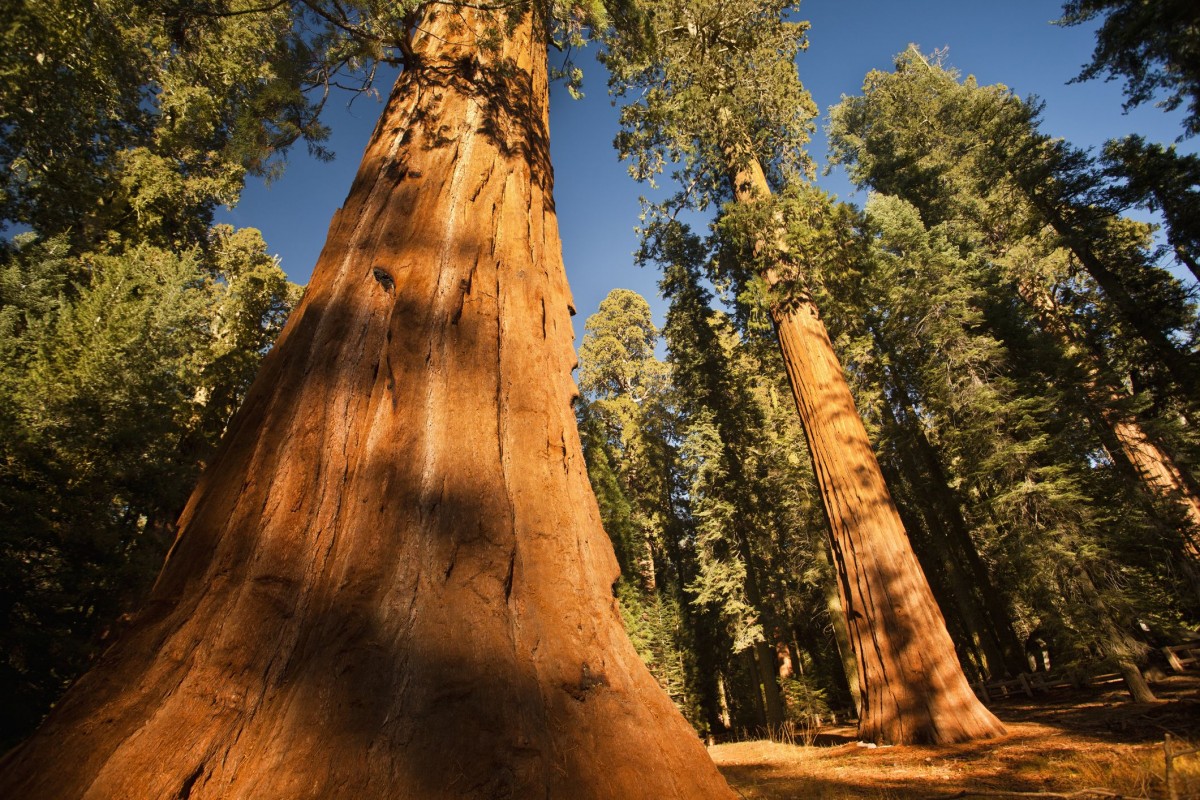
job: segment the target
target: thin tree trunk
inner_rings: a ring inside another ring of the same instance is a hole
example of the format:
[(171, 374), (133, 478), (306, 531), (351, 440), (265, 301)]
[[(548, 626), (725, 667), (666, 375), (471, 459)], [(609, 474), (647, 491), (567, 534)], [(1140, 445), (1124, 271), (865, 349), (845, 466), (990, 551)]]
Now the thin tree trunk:
[(1095, 252), (1087, 238), (1075, 230), (1060, 209), (1055, 207), (1052, 200), (1042, 197), (1030, 190), (1028, 195), (1033, 205), (1060, 237), (1116, 308), (1121, 318), (1142, 338), (1169, 373), (1184, 398), (1195, 398), (1200, 391), (1200, 367), (1195, 356), (1181, 351), (1169, 338), (1157, 321), (1141, 307), (1123, 279)]
[[(785, 721), (784, 703), (778, 681), (778, 666), (773, 647), (763, 639), (754, 644), (757, 680), (761, 684), (764, 701), (764, 717), (768, 730), (774, 730)], [(736, 527), (736, 538), (743, 555), (746, 572), (745, 588), (748, 602), (759, 614), (766, 615), (767, 611), (759, 583), (761, 571), (748, 538), (741, 526)], [(745, 485), (740, 462), (730, 453), (735, 485)], [(764, 629), (770, 627), (764, 624)]]
[[(941, 611), (960, 663), (968, 680), (986, 678), (989, 663), (996, 664), (986, 646), (979, 617), (970, 606), (970, 593), (962, 591), (962, 583), (955, 574), (956, 561), (945, 545), (945, 535), (937, 516), (932, 512), (924, 495), (927, 479), (908, 469), (907, 485), (905, 475), (884, 460), (880, 462), (881, 474), (890, 491), (895, 493), (897, 512), (938, 607)], [(890, 410), (884, 403), (885, 420)], [(898, 450), (907, 451), (907, 446), (901, 445)]]
[[(831, 547), (858, 667), (861, 696), (859, 736), (866, 740), (894, 743), (949, 743), (1003, 735), (1005, 729), (974, 695), (963, 672), (943, 618), (909, 542), (826, 331), (810, 298), (794, 297), (771, 308), (784, 362), (808, 443), (830, 528)], [(771, 194), (760, 164), (753, 159), (732, 177), (737, 202), (751, 204)], [(778, 278), (768, 273), (764, 278), (773, 286)]]
[(774, 648), (764, 640), (754, 643), (758, 681), (761, 685), (765, 704), (764, 709), (766, 723), (769, 731), (774, 732), (784, 723), (786, 716), (782, 696), (778, 680), (778, 659)]
[[(1023, 648), (1013, 628), (1008, 604), (1002, 597), (979, 554), (962, 511), (962, 504), (942, 466), (938, 453), (919, 423), (904, 431), (907, 439), (900, 455), (907, 468), (926, 482), (918, 489), (932, 516), (930, 524), (937, 539), (935, 546), (945, 560), (945, 567), (951, 579), (953, 590), (963, 598), (965, 621), (979, 632), (992, 677), (1002, 673), (1017, 674), (1026, 669)], [(910, 420), (918, 417), (901, 388), (898, 392), (901, 409)], [(900, 424), (889, 405), (885, 404), (885, 420), (900, 431)], [(891, 383), (899, 385), (893, 373)], [(876, 346), (881, 345), (876, 332)]]
[(1150, 496), (1179, 510), (1191, 529), (1182, 531), (1184, 551), (1194, 560), (1200, 560), (1200, 543), (1196, 538), (1200, 533), (1200, 495), (1194, 484), (1165, 447), (1154, 441), (1135, 418), (1120, 410), (1120, 395), (1117, 388), (1103, 378), (1100, 356), (1064, 321), (1045, 291), (1026, 280), (1018, 280), (1018, 290), (1024, 300), (1035, 311), (1043, 329), (1061, 340), (1069, 353), (1075, 352), (1085, 375), (1081, 388), (1096, 412), (1092, 414), (1098, 424), (1106, 427), (1119, 448), (1118, 456), (1124, 459)]
[(1125, 659), (1117, 660), (1117, 667), (1133, 700), (1138, 703), (1156, 703), (1159, 699), (1154, 695), (1142, 672), (1133, 661)]
[(821, 589), (829, 615), (839, 656), (843, 669), (848, 689), (856, 714), (861, 715), (862, 701), (859, 683), (859, 672), (848, 625), (846, 612), (841, 600), (840, 581), (834, 570), (830, 569), (828, 551), (829, 537), (825, 536), (815, 548), (816, 557), (822, 564), (822, 572)]
[(1200, 264), (1192, 255), (1189, 249), (1184, 244), (1174, 244), (1173, 249), (1177, 260), (1188, 268), (1196, 281), (1200, 281)]
[(6, 758), (0, 770), (0, 796), (27, 798), (592, 798), (733, 797), (694, 734), (641, 663), (624, 633), (611, 591), (618, 569), (587, 480), (574, 417), (570, 305), (550, 192), (544, 26), (527, 14), (493, 52), (475, 45), (490, 22), (479, 12), (438, 6), (415, 39), (422, 63), (400, 76), (343, 209), (336, 215), (312, 282), (182, 515), (180, 533), (148, 608), (133, 627), (71, 691), (32, 740)]
[[(972, 584), (966, 579), (960, 557), (951, 546), (946, 530), (948, 510), (937, 507), (939, 498), (935, 498), (930, 490), (934, 479), (916, 468), (911, 450), (915, 446), (912, 441), (903, 441), (896, 446), (900, 471), (890, 468), (885, 460), (881, 465), (886, 484), (894, 488), (909, 484), (909, 493), (919, 515), (905, 512), (903, 497), (897, 507), (902, 521), (936, 600), (943, 611), (951, 637), (963, 653), (967, 654), (978, 679), (1004, 672), (1004, 661)], [(894, 435), (911, 440), (908, 432), (900, 430), (888, 401), (883, 404), (884, 425), (892, 428)], [(960, 663), (967, 664), (968, 658), (960, 657)]]

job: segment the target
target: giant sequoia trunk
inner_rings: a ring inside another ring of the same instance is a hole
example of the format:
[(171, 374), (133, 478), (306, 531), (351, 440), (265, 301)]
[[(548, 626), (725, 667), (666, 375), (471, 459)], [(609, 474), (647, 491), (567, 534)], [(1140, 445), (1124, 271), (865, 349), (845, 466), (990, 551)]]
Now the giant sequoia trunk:
[[(893, 743), (949, 743), (1002, 735), (1005, 729), (973, 694), (958, 660), (944, 620), (910, 544), (827, 333), (811, 298), (794, 297), (771, 308), (785, 366), (809, 447), (830, 528), (830, 542), (858, 670), (861, 700), (858, 736), (865, 740)], [(738, 202), (751, 203), (771, 193), (760, 165), (753, 160), (732, 179)], [(768, 273), (764, 277), (772, 286), (778, 278)]]
[(399, 78), (344, 207), (337, 213), (307, 294), (262, 370), (181, 520), (179, 537), (146, 611), (91, 672), (77, 683), (35, 736), (3, 761), (0, 796), (16, 798), (595, 798), (732, 797), (698, 740), (645, 669), (624, 634), (611, 591), (618, 569), (586, 477), (574, 417), (569, 300), (550, 191), (544, 37), (528, 14), (495, 51), (474, 45), (486, 20), (465, 9), (427, 16), (414, 43), (421, 60)]

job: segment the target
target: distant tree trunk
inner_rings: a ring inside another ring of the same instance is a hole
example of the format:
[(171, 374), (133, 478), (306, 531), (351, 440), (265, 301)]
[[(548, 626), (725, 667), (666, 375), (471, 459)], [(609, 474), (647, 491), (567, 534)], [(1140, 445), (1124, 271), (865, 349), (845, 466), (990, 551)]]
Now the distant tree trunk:
[(830, 574), (822, 576), (821, 589), (829, 615), (839, 656), (846, 679), (847, 686), (856, 714), (861, 714), (862, 703), (859, 682), (859, 671), (839, 587), (841, 582), (835, 570), (829, 569), (830, 565), (828, 551), (830, 537), (825, 536), (815, 549), (816, 557), (823, 567), (822, 572)]
[(1036, 313), (1042, 329), (1059, 339), (1069, 352), (1076, 354), (1085, 375), (1081, 388), (1095, 412), (1091, 414), (1096, 425), (1108, 430), (1108, 444), (1115, 442), (1114, 458), (1122, 459), (1148, 495), (1179, 510), (1190, 529), (1181, 532), (1184, 551), (1194, 560), (1200, 561), (1200, 495), (1193, 481), (1168, 450), (1149, 436), (1138, 420), (1120, 409), (1120, 393), (1113, 383), (1104, 379), (1101, 356), (1091, 348), (1083, 336), (1070, 328), (1043, 287), (1033, 285), (1030, 281), (1018, 281), (1018, 292)]
[[(901, 522), (824, 325), (811, 298), (796, 296), (771, 308), (784, 362), (808, 443), (830, 528), (831, 546), (859, 674), (861, 701), (858, 735), (865, 740), (893, 743), (949, 743), (1002, 735), (1005, 729), (974, 695), (963, 672), (945, 624)], [(752, 160), (731, 177), (737, 201), (751, 204), (771, 194), (760, 163)], [(773, 286), (778, 279), (769, 273), (763, 277)]]
[(1200, 500), (1191, 482), (1167, 451), (1151, 439), (1137, 421), (1119, 413), (1114, 404), (1117, 399), (1115, 392), (1109, 397), (1112, 402), (1101, 408), (1101, 415), (1120, 444), (1121, 452), (1133, 468), (1149, 494), (1180, 509), (1189, 529), (1181, 532), (1184, 550), (1193, 560), (1200, 561)]
[(1156, 703), (1159, 699), (1154, 695), (1141, 671), (1133, 661), (1121, 658), (1117, 663), (1117, 667), (1133, 700), (1139, 703)]
[(475, 45), (490, 26), (481, 11), (440, 6), (424, 19), (414, 44), (422, 60), (397, 82), (344, 207), (336, 215), (307, 294), (280, 338), (182, 516), (179, 536), (146, 610), (94, 669), (80, 680), (33, 738), (6, 757), (0, 770), (0, 796), (16, 798), (641, 798), (733, 796), (689, 727), (641, 663), (624, 632), (611, 590), (618, 569), (587, 479), (573, 412), (570, 303), (553, 208), (547, 132), (546, 46), (543, 24), (527, 14), (494, 51)]
[(1138, 299), (1131, 293), (1126, 281), (1096, 252), (1086, 235), (1075, 229), (1061, 208), (1048, 198), (1027, 187), (1026, 193), (1033, 205), (1064, 242), (1114, 306), (1121, 318), (1147, 345), (1168, 372), (1184, 398), (1195, 398), (1200, 391), (1200, 365), (1195, 355), (1180, 350), (1170, 339), (1158, 320), (1138, 303)]
[[(756, 669), (755, 675), (761, 687), (764, 705), (764, 719), (768, 730), (775, 730), (785, 722), (785, 707), (778, 680), (778, 664), (774, 648), (764, 639), (753, 644)], [(745, 530), (738, 526), (736, 530), (736, 540), (743, 556), (746, 573), (745, 590), (748, 603), (761, 614), (768, 614), (760, 583), (761, 569)], [(731, 474), (736, 485), (745, 486), (740, 461), (730, 452)]]

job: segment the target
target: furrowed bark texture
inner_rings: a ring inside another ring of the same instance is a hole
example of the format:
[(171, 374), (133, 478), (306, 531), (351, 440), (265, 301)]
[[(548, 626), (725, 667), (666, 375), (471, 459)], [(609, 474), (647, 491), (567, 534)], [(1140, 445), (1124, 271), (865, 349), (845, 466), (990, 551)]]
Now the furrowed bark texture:
[[(785, 366), (809, 447), (830, 528), (830, 543), (859, 673), (860, 708), (858, 736), (864, 740), (891, 743), (950, 743), (1004, 735), (1005, 729), (973, 694), (958, 660), (944, 620), (910, 544), (827, 333), (810, 298), (794, 298), (771, 308)], [(738, 202), (751, 203), (771, 192), (760, 165), (755, 160), (737, 174), (733, 182)], [(778, 278), (768, 273), (764, 278), (773, 286)]]
[(811, 301), (798, 301), (773, 311), (784, 359), (808, 442), (831, 529), (831, 543), (851, 640), (858, 665), (861, 702), (858, 736), (863, 740), (892, 743), (949, 743), (1002, 735), (1005, 729), (973, 694), (960, 666), (943, 618), (909, 542), (824, 327)]
[(0, 771), (0, 796), (18, 798), (596, 798), (733, 797), (697, 738), (644, 668), (623, 631), (611, 589), (618, 569), (586, 477), (574, 416), (570, 306), (551, 194), (543, 27), (526, 16), (496, 52), (475, 46), (486, 20), (466, 9), (427, 16), (415, 41), (422, 62), (400, 76), (343, 209), (337, 213), (308, 290), (183, 514), (180, 535), (145, 613), (69, 694), (31, 741), (9, 755)]
[[(1112, 404), (1101, 408), (1101, 414), (1119, 443), (1123, 453), (1151, 494), (1164, 502), (1175, 504), (1189, 527), (1181, 531), (1185, 553), (1194, 560), (1200, 561), (1200, 542), (1196, 539), (1200, 532), (1200, 498), (1172, 457), (1152, 440), (1135, 420), (1121, 415)], [(1118, 397), (1113, 391), (1109, 398), (1114, 404)]]

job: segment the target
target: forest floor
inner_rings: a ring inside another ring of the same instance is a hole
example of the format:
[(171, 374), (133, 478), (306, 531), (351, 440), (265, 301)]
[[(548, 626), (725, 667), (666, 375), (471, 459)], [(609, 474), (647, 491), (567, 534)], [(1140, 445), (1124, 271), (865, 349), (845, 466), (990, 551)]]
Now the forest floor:
[[(1200, 746), (1200, 675), (1166, 677), (1152, 685), (1160, 703), (1135, 704), (1119, 682), (1099, 687), (994, 701), (988, 706), (1004, 723), (1009, 733), (1000, 739), (945, 746), (867, 747), (856, 742), (854, 727), (821, 728), (810, 747), (756, 740), (710, 746), (708, 750), (733, 788), (746, 800), (902, 800), (986, 797), (1167, 798), (1164, 776), (1164, 734), (1172, 734), (1174, 752)], [(1200, 753), (1176, 759), (1173, 786), (1177, 800), (1200, 797)]]

